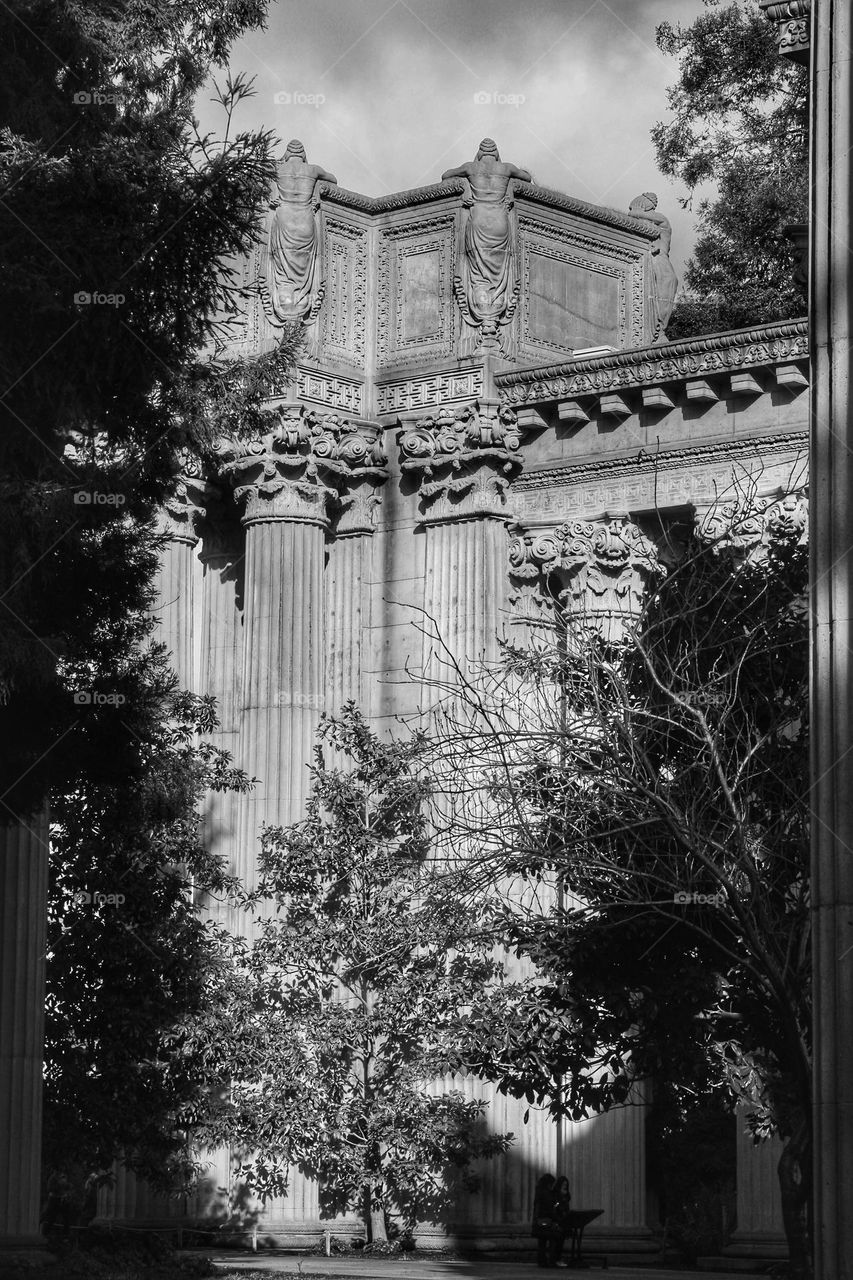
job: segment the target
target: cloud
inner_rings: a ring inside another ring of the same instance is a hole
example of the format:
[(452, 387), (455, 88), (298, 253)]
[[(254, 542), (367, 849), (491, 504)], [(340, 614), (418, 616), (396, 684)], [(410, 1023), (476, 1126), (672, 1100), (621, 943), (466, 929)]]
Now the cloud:
[[(494, 136), (505, 158), (530, 169), (538, 182), (594, 202), (624, 208), (641, 190), (656, 190), (674, 226), (673, 255), (678, 272), (694, 238), (693, 217), (679, 208), (680, 189), (658, 174), (648, 131), (667, 111), (665, 88), (674, 81), (676, 67), (654, 47), (655, 24), (667, 19), (688, 23), (705, 8), (701, 0), (475, 0), (319, 0), (292, 0), (270, 6), (268, 32), (253, 34), (234, 48), (231, 65), (256, 75), (257, 96), (241, 110), (240, 127), (272, 126), (282, 138), (301, 137), (311, 158), (334, 172), (343, 186), (373, 195), (435, 182), (443, 170), (473, 155), (480, 137)], [(214, 118), (205, 113), (204, 124), (215, 128)]]

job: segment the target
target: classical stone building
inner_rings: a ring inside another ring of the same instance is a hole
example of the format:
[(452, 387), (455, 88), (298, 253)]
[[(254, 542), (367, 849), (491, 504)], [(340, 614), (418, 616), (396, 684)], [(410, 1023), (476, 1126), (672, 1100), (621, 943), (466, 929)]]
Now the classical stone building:
[[(260, 440), (236, 434), (219, 444), (219, 473), (204, 476), (190, 466), (164, 518), (172, 540), (161, 569), (159, 619), (182, 682), (219, 700), (221, 743), (260, 784), (248, 798), (212, 797), (206, 818), (210, 843), (251, 884), (260, 825), (293, 821), (304, 813), (309, 760), (317, 717), (353, 698), (379, 726), (416, 710), (421, 691), (405, 674), (424, 662), (424, 640), (414, 623), (424, 610), (461, 660), (493, 652), (496, 634), (552, 627), (553, 581), (608, 628), (640, 606), (645, 578), (670, 521), (716, 518), (734, 483), (753, 483), (769, 509), (803, 529), (808, 400), (806, 323), (797, 321), (668, 344), (664, 332), (674, 293), (667, 222), (648, 195), (625, 211), (603, 208), (534, 185), (486, 139), (475, 157), (430, 186), (375, 199), (345, 190), (290, 143), (263, 241), (242, 268), (247, 301), (229, 348), (247, 354), (268, 350), (294, 319), (305, 327), (305, 345), (291, 384), (280, 388), (277, 427)], [(462, 1234), (525, 1240), (535, 1177), (557, 1167), (568, 1174), (579, 1204), (605, 1210), (589, 1234), (608, 1248), (637, 1252), (650, 1247), (642, 1104), (576, 1125), (521, 1119), (524, 1106), (499, 1096), (491, 1102), (491, 1124), (518, 1136), (508, 1156), (492, 1162), (458, 1225)], [(737, 1247), (746, 1253), (782, 1247), (774, 1151), (740, 1142)], [(261, 1225), (282, 1237), (315, 1237), (321, 1229), (316, 1186), (295, 1180), (291, 1195), (268, 1212)], [(123, 1177), (101, 1205), (109, 1217), (158, 1216), (141, 1190)], [(227, 1152), (212, 1171), (209, 1210), (230, 1191)]]

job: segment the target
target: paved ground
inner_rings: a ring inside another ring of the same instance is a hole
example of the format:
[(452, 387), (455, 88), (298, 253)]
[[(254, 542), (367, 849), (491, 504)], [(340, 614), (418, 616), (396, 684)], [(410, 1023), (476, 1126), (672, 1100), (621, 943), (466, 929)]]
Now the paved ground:
[[(226, 1253), (212, 1254), (217, 1269), (233, 1273), (252, 1270), (260, 1272), (281, 1272), (308, 1277), (314, 1276), (352, 1277), (361, 1280), (517, 1280), (539, 1280), (542, 1271), (533, 1262), (526, 1260), (516, 1262), (501, 1260), (432, 1261), (426, 1258), (401, 1261), (390, 1259), (373, 1260), (369, 1258), (326, 1258), (314, 1255), (297, 1257), (291, 1254), (247, 1256)], [(662, 1270), (649, 1267), (621, 1267), (613, 1265), (606, 1272), (590, 1267), (585, 1273), (590, 1276), (598, 1274), (613, 1276), (613, 1280), (702, 1280), (713, 1280), (725, 1276), (727, 1280), (732, 1280), (732, 1272), (686, 1271)], [(767, 1280), (756, 1273), (738, 1272), (739, 1280)]]

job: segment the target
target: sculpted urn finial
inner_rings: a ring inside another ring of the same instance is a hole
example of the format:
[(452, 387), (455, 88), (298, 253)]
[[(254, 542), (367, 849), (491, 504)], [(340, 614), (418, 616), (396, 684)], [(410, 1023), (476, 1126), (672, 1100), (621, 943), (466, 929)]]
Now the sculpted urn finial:
[(510, 183), (512, 179), (533, 181), (528, 170), (501, 161), (496, 142), (484, 137), (473, 160), (442, 173), (442, 181), (460, 177), (466, 178), (470, 191), (469, 211), (464, 230), (462, 251), (458, 259), (454, 287), (464, 324), (461, 354), (469, 355), (479, 351), (500, 350), (509, 355), (505, 329), (516, 309), (518, 289), (515, 273), (511, 226), (508, 212), (511, 205)]

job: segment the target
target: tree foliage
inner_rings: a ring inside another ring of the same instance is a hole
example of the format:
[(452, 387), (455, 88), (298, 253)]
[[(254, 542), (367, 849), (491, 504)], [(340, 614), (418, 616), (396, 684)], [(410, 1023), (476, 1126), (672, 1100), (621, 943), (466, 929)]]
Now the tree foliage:
[(671, 339), (803, 315), (806, 304), (803, 289), (795, 281), (796, 252), (784, 233), (787, 226), (808, 221), (808, 139), (807, 70), (778, 56), (772, 25), (753, 0), (704, 0), (709, 9), (688, 26), (663, 22), (657, 29), (658, 48), (679, 61), (679, 79), (668, 92), (671, 118), (651, 131), (660, 171), (685, 183), (691, 202), (696, 189), (712, 183), (715, 190), (698, 203), (699, 236), (685, 273), (684, 290), (667, 329)]
[[(484, 1013), (503, 971), (491, 952), (491, 937), (454, 889), (457, 881), (430, 864), (423, 804), (431, 788), (422, 768), (424, 737), (382, 743), (351, 704), (337, 720), (322, 723), (307, 817), (290, 828), (266, 828), (261, 853), (262, 882), (251, 901), (260, 914), (260, 932), (236, 981), (243, 998), (232, 999), (221, 1024), (208, 1027), (212, 1059), (227, 1046), (228, 1102), (203, 1135), (210, 1146), (224, 1138), (257, 1157), (241, 1170), (257, 1195), (286, 1194), (289, 1165), (320, 1180), (323, 1212), (361, 1212), (370, 1240), (386, 1239), (386, 1213), (395, 1212), (406, 1226), (450, 1213), (455, 1194), (477, 1185), (473, 1162), (505, 1150), (512, 1137), (488, 1132), (484, 1103), (466, 1098), (460, 1086), (445, 1082), (461, 1022)], [(346, 768), (324, 764), (328, 751)]]
[(780, 1175), (792, 1259), (806, 1269), (808, 1250), (805, 1216), (810, 1178), (811, 1027), (808, 872), (808, 645), (806, 619), (807, 559), (796, 497), (768, 515), (750, 491), (696, 532), (678, 535), (671, 548), (674, 565), (653, 590), (641, 620), (621, 643), (604, 642), (581, 618), (557, 609), (566, 631), (557, 647), (510, 648), (485, 692), (470, 684), (440, 743), (441, 786), (473, 797), (464, 839), (474, 842), (482, 788), (487, 785), (494, 812), (479, 838), (483, 877), (518, 876), (536, 892), (507, 899), (506, 929), (543, 978), (521, 1006), (473, 1023), (462, 1053), (513, 1094), (544, 1102), (575, 1119), (629, 1102), (637, 1078), (652, 1078), (659, 1106), (674, 1120), (696, 1094), (712, 1097), (719, 1089), (749, 1105), (756, 1134), (779, 1133), (785, 1142)]

